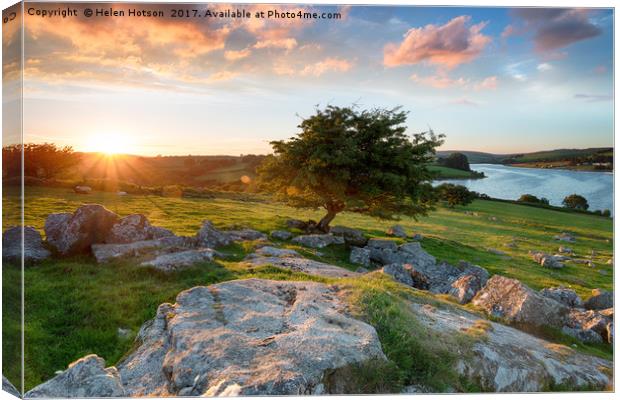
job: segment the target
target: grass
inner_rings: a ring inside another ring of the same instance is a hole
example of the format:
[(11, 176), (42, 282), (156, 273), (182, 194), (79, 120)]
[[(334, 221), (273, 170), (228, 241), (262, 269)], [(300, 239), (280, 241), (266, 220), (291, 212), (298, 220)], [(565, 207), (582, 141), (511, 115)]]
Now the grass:
[(465, 171), (453, 168), (446, 167), (437, 165), (433, 165), (428, 167), (430, 171), (439, 173), (438, 179), (478, 179), (481, 177), (477, 175), (472, 171)]
[[(252, 248), (252, 242), (232, 245), (220, 250), (227, 254), (225, 261), (199, 264), (187, 270), (166, 274), (121, 261), (100, 266), (88, 257), (49, 261), (26, 269), (26, 390), (48, 378), (77, 358), (90, 353), (97, 353), (113, 366), (131, 347), (131, 340), (117, 336), (118, 328), (129, 329), (135, 334), (143, 322), (153, 317), (157, 306), (164, 302), (173, 302), (179, 292), (197, 285), (206, 285), (227, 280), (254, 277), (284, 280), (310, 280), (333, 283), (330, 279), (313, 277), (273, 267), (248, 268), (238, 263)], [(407, 218), (398, 221), (409, 233), (423, 233), (422, 246), (437, 258), (452, 263), (464, 260), (483, 266), (490, 272), (518, 279), (534, 289), (562, 285), (572, 287), (583, 297), (588, 297), (592, 288), (613, 289), (613, 266), (605, 264), (613, 255), (613, 221), (607, 218), (491, 201), (477, 200), (465, 207), (442, 208), (418, 220)], [(416, 383), (424, 383), (439, 390), (448, 387), (475, 390), (451, 374), (451, 349), (466, 340), (483, 340), (486, 327), (481, 325), (457, 338), (426, 337), (422, 327), (404, 305), (412, 298), (422, 298), (428, 303), (443, 301), (422, 292), (407, 290), (373, 273), (372, 278), (347, 280), (351, 298), (361, 316), (376, 327), (389, 360), (388, 364), (378, 367), (365, 390), (380, 392), (386, 387)], [(71, 212), (83, 203), (99, 203), (123, 216), (133, 213), (144, 213), (152, 223), (171, 229), (177, 234), (194, 235), (203, 219), (211, 219), (218, 228), (242, 225), (266, 232), (284, 228), (287, 218), (319, 219), (321, 211), (300, 210), (263, 200), (226, 198), (194, 199), (153, 196), (118, 196), (113, 193), (97, 192), (90, 195), (78, 195), (66, 189), (26, 187), (26, 223), (42, 231), (46, 215), (55, 212)], [(3, 270), (4, 373), (12, 381), (19, 382), (19, 308), (9, 304), (19, 302), (19, 270), (6, 264)], [(570, 232), (577, 236), (577, 243), (567, 244), (581, 257), (591, 257), (596, 267), (570, 263), (560, 270), (543, 269), (526, 254), (529, 249), (555, 252), (560, 244), (552, 237), (562, 232)], [(370, 237), (382, 237), (393, 222), (380, 220), (359, 214), (343, 213), (333, 223), (361, 229)], [(286, 242), (278, 245), (295, 249), (307, 257), (353, 269), (357, 267), (348, 262), (348, 250), (343, 246), (332, 246), (315, 252)], [(16, 193), (6, 190), (3, 202), (4, 229), (19, 222), (19, 202)], [(577, 350), (609, 357), (610, 348), (593, 349), (579, 344)], [(575, 342), (552, 332), (558, 343), (574, 346)], [(505, 255), (494, 254), (493, 249), (501, 250)]]

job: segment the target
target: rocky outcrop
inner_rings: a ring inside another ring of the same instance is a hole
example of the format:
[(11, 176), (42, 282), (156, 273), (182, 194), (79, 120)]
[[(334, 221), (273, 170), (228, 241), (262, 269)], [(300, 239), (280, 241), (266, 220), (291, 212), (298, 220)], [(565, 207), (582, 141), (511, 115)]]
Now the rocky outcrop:
[(93, 204), (80, 206), (73, 214), (66, 213), (50, 214), (47, 218), (45, 224), (45, 230), (47, 242), (61, 255), (70, 255), (88, 252), (92, 244), (104, 242), (112, 227), (118, 220), (118, 216), (101, 205)]
[(358, 264), (367, 267), (371, 265), (370, 255), (371, 253), (369, 249), (365, 248), (357, 247), (352, 247), (350, 254), (349, 261), (354, 264)]
[(263, 240), (267, 240), (267, 235), (263, 233), (249, 228), (244, 228), (246, 229), (225, 231), (221, 232), (226, 235), (233, 241), (246, 241)]
[(592, 292), (592, 297), (585, 301), (584, 306), (586, 309), (595, 310), (600, 310), (607, 309), (613, 307), (613, 292), (609, 292), (604, 290), (598, 289), (593, 289)]
[(195, 247), (196, 243), (195, 238), (178, 236), (171, 236), (158, 239), (141, 241), (124, 244), (95, 244), (91, 246), (92, 252), (97, 262), (100, 263), (107, 262), (116, 259), (131, 257), (142, 257), (153, 258), (161, 254), (170, 253), (178, 251), (183, 251)]
[[(34, 227), (26, 226), (23, 229), (24, 242), (23, 255), (24, 263), (29, 264), (42, 261), (50, 257), (51, 252), (44, 247), (41, 235)], [(14, 262), (21, 262), (22, 254), (22, 228), (18, 226), (7, 229), (2, 236), (2, 256), (3, 260)]]
[(199, 247), (215, 248), (228, 245), (232, 243), (232, 238), (228, 235), (216, 229), (213, 225), (211, 221), (205, 220), (202, 225), (200, 229), (196, 235), (196, 242)]
[(568, 335), (573, 336), (586, 343), (595, 343), (608, 342), (609, 339), (608, 326), (612, 321), (612, 319), (596, 311), (590, 310), (584, 310), (574, 309), (569, 312), (566, 323), (562, 331)]
[(352, 246), (365, 246), (368, 241), (363, 232), (359, 230), (343, 226), (335, 226), (331, 228), (330, 233), (335, 236), (343, 237), (344, 241), (348, 244)]
[(412, 242), (399, 245), (393, 241), (389, 240), (374, 239), (370, 239), (366, 248), (370, 250), (370, 256), (372, 260), (382, 265), (393, 264), (395, 263), (410, 264), (418, 268), (424, 268), (436, 265), (436, 258), (424, 251), (419, 242)]
[(140, 214), (132, 214), (120, 219), (117, 223), (114, 224), (105, 239), (105, 243), (117, 243), (117, 244), (156, 239), (174, 235), (171, 231), (164, 228), (152, 226), (146, 217)]
[(566, 346), (552, 343), (505, 325), (489, 321), (481, 320), (479, 316), (463, 311), (450, 308), (436, 308), (414, 303), (412, 309), (418, 319), (429, 331), (429, 335), (452, 336), (465, 333), (473, 329), (478, 332), (479, 338), (475, 340), (470, 350), (458, 349), (467, 352), (457, 358), (456, 370), (465, 379), (478, 383), (483, 391), (500, 392), (537, 392), (560, 386), (573, 389), (586, 388), (593, 390), (608, 390), (611, 383), (612, 362), (596, 357), (582, 354)]
[(257, 249), (254, 253), (249, 255), (248, 258), (263, 257), (302, 257), (297, 251), (290, 249), (285, 249), (269, 246), (264, 246)]
[(291, 242), (307, 247), (319, 249), (335, 244), (344, 244), (345, 242), (343, 237), (339, 236), (335, 236), (331, 234), (312, 234), (310, 235), (301, 235), (294, 238)]
[(21, 398), (21, 394), (19, 392), (11, 382), (3, 375), (2, 376), (2, 390), (18, 398)]
[(291, 232), (283, 230), (275, 230), (270, 233), (270, 237), (276, 240), (286, 241), (291, 239), (293, 236)]
[(569, 307), (574, 308), (579, 308), (583, 307), (583, 303), (581, 299), (574, 290), (563, 287), (554, 287), (552, 288), (545, 288), (540, 291), (541, 295), (555, 300)]
[(473, 304), (483, 309), (488, 315), (505, 320), (510, 323), (522, 324), (534, 326), (548, 326), (560, 328), (564, 325), (569, 309), (564, 305), (550, 298), (542, 296), (517, 280), (495, 275), (487, 281), (486, 285), (479, 291), (472, 301)]
[(448, 292), (451, 296), (455, 297), (457, 301), (461, 304), (465, 304), (470, 302), (476, 294), (483, 286), (483, 284), (479, 276), (472, 274), (468, 274), (458, 277), (453, 283), (452, 281), (451, 287)]
[(412, 266), (408, 264), (396, 264), (389, 264), (383, 267), (382, 270), (383, 273), (391, 276), (395, 281), (399, 282), (408, 286), (413, 286), (414, 283), (412, 277)]
[(258, 266), (271, 265), (282, 268), (289, 269), (293, 271), (300, 272), (311, 275), (338, 278), (358, 276), (358, 273), (337, 266), (316, 261), (305, 258), (292, 256), (276, 257), (265, 257), (257, 255), (249, 258), (244, 261), (247, 264), (254, 266)]
[(125, 397), (126, 393), (122, 386), (119, 374), (115, 367), (105, 368), (105, 363), (103, 359), (95, 355), (90, 355), (76, 361), (69, 365), (68, 369), (59, 374), (50, 380), (36, 387), (25, 394), (25, 398), (36, 398), (40, 397), (51, 398), (73, 398), (77, 397), (81, 398), (94, 397)]
[(212, 249), (205, 248), (201, 249), (195, 249), (160, 255), (153, 259), (148, 261), (142, 262), (141, 266), (151, 267), (165, 272), (169, 272), (189, 267), (197, 263), (212, 261), (214, 258), (214, 252)]
[[(377, 335), (373, 327), (348, 316), (338, 293), (326, 285), (309, 282), (287, 282), (250, 279), (191, 289), (180, 293), (174, 305), (164, 304), (159, 307), (156, 319), (144, 325), (139, 334), (140, 346), (118, 366), (124, 387), (129, 396), (201, 396), (322, 394), (329, 388), (323, 383), (329, 374), (330, 382), (339, 379), (337, 370), (371, 360), (385, 360)], [(337, 388), (344, 385), (333, 384), (328, 387)]]

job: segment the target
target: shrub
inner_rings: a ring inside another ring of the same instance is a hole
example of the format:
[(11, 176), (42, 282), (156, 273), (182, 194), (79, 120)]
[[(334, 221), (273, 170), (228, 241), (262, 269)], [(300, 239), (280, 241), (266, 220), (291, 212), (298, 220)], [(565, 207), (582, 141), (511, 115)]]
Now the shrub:
[(465, 186), (446, 183), (436, 186), (436, 190), (440, 200), (445, 201), (451, 207), (458, 205), (466, 205), (472, 202), (476, 198), (476, 194), (468, 190)]
[(549, 200), (543, 197), (539, 198), (533, 195), (529, 194), (524, 194), (516, 201), (520, 202), (529, 203), (542, 204), (549, 205)]
[(566, 208), (581, 210), (588, 210), (589, 206), (587, 199), (580, 195), (576, 194), (572, 194), (565, 197), (562, 203)]

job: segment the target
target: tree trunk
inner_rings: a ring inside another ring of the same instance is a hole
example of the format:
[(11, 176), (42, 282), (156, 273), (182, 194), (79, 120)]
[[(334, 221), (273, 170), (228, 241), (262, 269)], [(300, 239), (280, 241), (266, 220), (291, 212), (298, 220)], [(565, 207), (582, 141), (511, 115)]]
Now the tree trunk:
[(317, 227), (320, 231), (325, 233), (329, 233), (330, 228), (329, 225), (331, 222), (335, 217), (337, 213), (336, 212), (332, 210), (328, 210), (328, 212), (319, 222), (317, 226)]

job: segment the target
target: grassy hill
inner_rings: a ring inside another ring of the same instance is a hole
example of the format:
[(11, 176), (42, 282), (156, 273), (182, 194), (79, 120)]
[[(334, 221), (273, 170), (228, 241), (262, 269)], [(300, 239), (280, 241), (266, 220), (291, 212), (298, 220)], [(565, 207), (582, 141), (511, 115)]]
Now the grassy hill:
[(428, 167), (432, 171), (438, 173), (437, 179), (443, 180), (452, 179), (476, 179), (481, 178), (473, 171), (468, 171), (436, 165), (432, 165)]
[[(143, 322), (152, 318), (159, 303), (172, 301), (179, 291), (195, 286), (248, 277), (291, 280), (306, 280), (318, 278), (270, 267), (249, 270), (237, 264), (251, 249), (251, 242), (220, 249), (227, 258), (169, 274), (139, 267), (127, 260), (99, 266), (88, 256), (48, 261), (25, 270), (26, 389), (54, 376), (54, 371), (66, 368), (68, 363), (86, 354), (97, 353), (113, 366), (132, 346), (132, 338), (118, 337), (117, 328), (129, 329), (135, 334)], [(441, 208), (420, 220), (405, 218), (398, 222), (409, 232), (423, 234), (422, 246), (438, 259), (454, 263), (464, 260), (483, 266), (492, 273), (519, 279), (534, 289), (562, 285), (572, 288), (586, 298), (593, 288), (613, 289), (613, 266), (606, 263), (613, 255), (613, 224), (611, 219), (588, 215), (567, 213), (493, 201), (476, 200), (469, 207)], [(98, 203), (123, 216), (133, 213), (143, 213), (153, 223), (170, 229), (181, 235), (194, 235), (204, 219), (212, 220), (217, 227), (248, 226), (265, 232), (284, 228), (287, 218), (319, 219), (320, 211), (294, 209), (262, 198), (238, 200), (228, 198), (194, 199), (136, 195), (120, 196), (107, 192), (96, 192), (90, 195), (77, 195), (66, 189), (31, 187), (27, 189), (25, 223), (42, 231), (48, 213), (73, 211), (83, 203)], [(531, 260), (527, 250), (556, 251), (559, 245), (552, 237), (562, 232), (572, 232), (578, 241), (570, 245), (579, 257), (591, 257), (595, 267), (572, 263), (560, 270), (544, 269)], [(6, 365), (16, 365), (2, 372), (17, 382), (19, 353), (19, 307), (9, 308), (2, 314), (6, 333), (3, 348)], [(339, 214), (334, 223), (363, 230), (369, 237), (383, 237), (391, 222), (351, 213)], [(281, 246), (297, 249), (305, 256), (351, 269), (357, 268), (348, 261), (348, 251), (343, 245), (326, 247), (319, 253), (287, 243), (277, 243)], [(6, 189), (3, 201), (4, 228), (19, 223), (19, 192)], [(10, 304), (7, 299), (19, 296), (19, 268), (5, 265), (3, 272), (3, 304)], [(611, 348), (586, 346), (563, 336), (561, 340), (580, 349), (608, 356)]]

